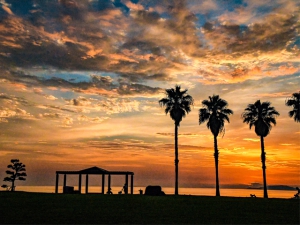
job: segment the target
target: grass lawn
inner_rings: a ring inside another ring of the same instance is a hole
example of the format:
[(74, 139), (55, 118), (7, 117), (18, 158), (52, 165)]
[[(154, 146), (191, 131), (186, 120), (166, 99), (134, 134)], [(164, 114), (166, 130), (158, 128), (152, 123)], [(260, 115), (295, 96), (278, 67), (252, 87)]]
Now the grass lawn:
[(176, 196), (170, 195), (164, 196), (121, 195), (81, 194), (56, 194), (46, 193), (10, 192), (0, 191), (0, 224), (100, 224), (172, 224), (276, 224), (299, 224), (299, 200), (293, 199), (273, 199), (251, 198), (190, 196), (186, 195)]

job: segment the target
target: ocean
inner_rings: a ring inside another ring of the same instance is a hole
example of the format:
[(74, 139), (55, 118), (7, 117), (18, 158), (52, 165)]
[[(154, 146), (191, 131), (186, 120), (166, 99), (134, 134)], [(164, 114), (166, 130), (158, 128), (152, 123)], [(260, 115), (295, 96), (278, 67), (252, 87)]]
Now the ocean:
[[(236, 197), (250, 197), (250, 194), (254, 194), (258, 197), (263, 197), (263, 189), (227, 189), (223, 188), (225, 189), (220, 189), (221, 196)], [(215, 196), (215, 188), (179, 188), (179, 195), (187, 195), (208, 196)], [(17, 186), (16, 191), (36, 192), (49, 193), (55, 193), (55, 186)], [(268, 190), (268, 194), (269, 198), (287, 198), (285, 199), (292, 198), (297, 192), (297, 190)], [(89, 193), (101, 193), (101, 186), (89, 186)], [(162, 191), (163, 191), (167, 194), (174, 194), (174, 187), (162, 187)], [(139, 194), (141, 189), (145, 193), (145, 187), (134, 187), (134, 194)], [(122, 187), (112, 187), (113, 194), (118, 194), (119, 191), (121, 191)], [(62, 186), (59, 186), (59, 193), (62, 193)], [(85, 194), (85, 189), (86, 188), (82, 187), (82, 193)], [(77, 187), (74, 188), (77, 189)], [(130, 187), (129, 190), (130, 193)]]

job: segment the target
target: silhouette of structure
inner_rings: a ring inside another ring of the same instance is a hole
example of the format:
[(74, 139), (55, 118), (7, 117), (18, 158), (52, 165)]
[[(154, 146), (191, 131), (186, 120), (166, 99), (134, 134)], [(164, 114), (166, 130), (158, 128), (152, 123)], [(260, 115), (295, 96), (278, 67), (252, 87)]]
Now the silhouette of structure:
[(145, 191), (145, 195), (156, 196), (161, 196), (166, 194), (162, 191), (162, 190), (161, 186), (149, 186), (151, 185), (147, 186)]
[[(59, 177), (60, 174), (64, 175), (63, 184), (63, 192), (66, 193), (81, 193), (82, 181), (82, 176), (85, 175), (86, 177), (85, 192), (87, 195), (88, 191), (88, 181), (89, 175), (102, 175), (102, 192), (100, 193), (104, 194), (105, 192), (105, 176), (108, 176), (108, 189), (106, 190), (110, 191), (111, 189), (111, 176), (114, 175), (124, 175), (125, 177), (125, 185), (126, 183), (128, 188), (128, 186), (129, 174), (131, 177), (130, 193), (133, 194), (133, 183), (134, 173), (129, 171), (108, 171), (104, 169), (97, 167), (93, 167), (78, 171), (56, 171), (56, 178), (55, 193), (58, 193)], [(78, 186), (78, 190), (74, 190), (74, 188), (72, 187), (67, 186), (67, 175), (78, 175), (79, 179)]]

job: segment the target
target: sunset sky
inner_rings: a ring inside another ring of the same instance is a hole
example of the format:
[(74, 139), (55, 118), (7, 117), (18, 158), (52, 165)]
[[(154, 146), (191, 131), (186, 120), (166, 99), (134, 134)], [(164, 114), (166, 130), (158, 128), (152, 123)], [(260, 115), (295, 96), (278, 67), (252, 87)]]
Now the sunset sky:
[(260, 138), (242, 122), (241, 115), (247, 105), (257, 100), (270, 101), (280, 115), (277, 119), (277, 124), (265, 139), (267, 182), (269, 186), (278, 184), (300, 186), (300, 124), (288, 117), (289, 107), (285, 106), (285, 100), (300, 89), (300, 0), (294, 0), (103, 0), (21, 0), (0, 0), (0, 180), (4, 179), (6, 167), (12, 158), (17, 158), (27, 166), (27, 182), (18, 182), (17, 185), (55, 185), (55, 170), (79, 170), (94, 166), (110, 170), (122, 170), (135, 172), (135, 186), (159, 185), (174, 187), (174, 123), (157, 102), (165, 96), (164, 90), (179, 85), (193, 97), (195, 102), (191, 112), (182, 121), (179, 128), (179, 187), (198, 187), (216, 184), (213, 151), (213, 136), (204, 124), (199, 127), (198, 114), (202, 101), (215, 93), (226, 100), (234, 113), (225, 125), (225, 135), (218, 138), (219, 150), (219, 168), (220, 184), (249, 184), (253, 182), (263, 183), (260, 156)]

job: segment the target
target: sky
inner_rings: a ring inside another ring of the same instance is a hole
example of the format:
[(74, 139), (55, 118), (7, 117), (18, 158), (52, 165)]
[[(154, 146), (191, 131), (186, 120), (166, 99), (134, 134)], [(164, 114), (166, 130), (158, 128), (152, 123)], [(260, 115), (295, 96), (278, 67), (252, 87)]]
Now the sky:
[[(219, 177), (221, 186), (257, 182), (262, 183), (262, 173), (260, 155), (260, 139), (248, 125), (242, 122), (241, 115), (246, 107), (257, 100), (269, 101), (281, 115), (276, 118), (277, 123), (265, 139), (267, 185), (282, 185), (300, 186), (300, 125), (287, 115), (292, 108), (285, 106), (285, 101), (294, 93), (300, 91), (300, 2), (295, 0), (136, 0), (22, 0), (0, 0), (0, 179), (5, 178), (5, 170), (11, 159), (17, 158), (26, 165), (28, 177), (25, 182), (18, 181), (16, 185), (55, 185), (55, 170), (79, 170), (95, 166), (108, 170), (131, 171), (135, 173), (134, 182), (136, 186), (159, 185), (173, 188), (175, 179), (174, 164), (174, 123), (157, 102), (165, 96), (165, 89), (178, 85), (195, 99), (192, 111), (181, 121), (179, 129), (179, 187), (206, 187), (215, 185), (215, 173), (213, 151), (213, 136), (205, 125), (199, 125), (199, 110), (202, 106), (201, 102), (214, 94), (227, 101), (229, 107), (234, 113), (225, 125), (225, 134), (218, 137), (219, 155)], [(115, 180), (113, 184), (123, 183), (123, 177)], [(92, 182), (97, 183), (97, 176)]]

